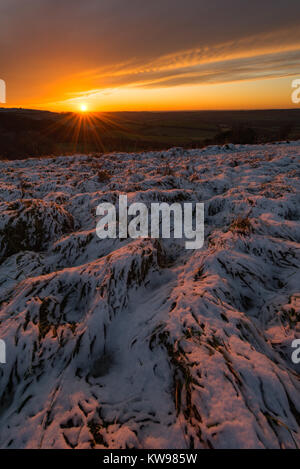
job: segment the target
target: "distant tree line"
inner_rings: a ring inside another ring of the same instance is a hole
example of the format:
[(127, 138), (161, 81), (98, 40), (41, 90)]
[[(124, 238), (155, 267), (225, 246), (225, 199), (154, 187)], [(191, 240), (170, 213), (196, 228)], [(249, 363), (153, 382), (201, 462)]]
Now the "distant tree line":
[[(280, 125), (278, 129), (273, 130), (259, 129), (250, 126), (246, 124), (241, 124), (233, 125), (231, 129), (226, 131), (219, 132), (211, 139), (206, 139), (205, 142), (206, 145), (210, 145), (217, 144), (217, 145), (229, 143), (240, 144), (255, 144), (276, 141), (288, 140), (289, 136), (290, 136), (294, 126), (290, 123), (285, 123)], [(300, 138), (300, 132), (299, 135)]]
[[(118, 125), (114, 126), (102, 123), (97, 127), (92, 128), (88, 126), (80, 131), (74, 140), (74, 120), (63, 118), (54, 113), (31, 111), (27, 113), (18, 110), (6, 112), (2, 110), (0, 114), (0, 158), (13, 160), (40, 156), (63, 155), (78, 153), (107, 152), (116, 151), (133, 152), (155, 150), (162, 150), (178, 145), (178, 140), (174, 137), (166, 135), (163, 141), (156, 137), (157, 127), (152, 130), (151, 139), (147, 139), (139, 129), (139, 121), (137, 116), (133, 132), (124, 130), (120, 133)], [(209, 116), (211, 120), (216, 119), (215, 125), (216, 134), (209, 138), (204, 137), (197, 139), (188, 137), (179, 144), (185, 148), (195, 148), (210, 145), (219, 145), (230, 143), (252, 144), (270, 142), (278, 140), (300, 139), (300, 127), (292, 123), (290, 119), (277, 122), (278, 110), (277, 114), (269, 119), (254, 116), (249, 123), (239, 123), (235, 122), (240, 116), (234, 113), (223, 115)], [(203, 118), (199, 112), (199, 130)], [(217, 119), (223, 119), (225, 126), (218, 123)], [(165, 118), (162, 113), (161, 122), (163, 127)]]

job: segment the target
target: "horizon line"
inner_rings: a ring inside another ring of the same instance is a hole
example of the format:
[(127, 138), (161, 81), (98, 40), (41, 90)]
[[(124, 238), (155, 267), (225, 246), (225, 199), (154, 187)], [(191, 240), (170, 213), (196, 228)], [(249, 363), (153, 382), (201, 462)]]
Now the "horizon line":
[[(166, 113), (170, 113), (189, 112), (193, 113), (198, 112), (251, 112), (274, 111), (293, 111), (300, 110), (300, 106), (296, 107), (276, 108), (272, 108), (242, 109), (230, 109), (232, 108), (224, 109), (198, 109), (160, 110), (134, 110), (106, 111), (96, 110), (92, 111), (88, 111), (87, 114), (103, 113)], [(46, 112), (58, 114), (81, 114), (81, 111), (57, 111), (41, 108), (5, 107), (0, 107), (0, 111), (14, 111), (12, 110), (21, 111), (27, 111)]]

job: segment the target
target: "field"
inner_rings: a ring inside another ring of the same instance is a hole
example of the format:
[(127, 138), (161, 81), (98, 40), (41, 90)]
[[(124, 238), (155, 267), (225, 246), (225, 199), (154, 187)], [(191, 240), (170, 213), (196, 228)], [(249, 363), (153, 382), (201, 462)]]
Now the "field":
[(10, 159), (23, 158), (35, 156), (116, 151), (123, 151), (132, 152), (146, 150), (163, 150), (171, 147), (198, 148), (213, 144), (236, 143), (262, 143), (283, 140), (295, 140), (300, 138), (300, 110), (242, 111), (219, 111), (179, 112), (143, 112), (99, 113), (84, 116), (70, 113), (57, 114), (48, 112), (24, 110), (9, 110), (1, 109), (0, 114), (0, 157)]

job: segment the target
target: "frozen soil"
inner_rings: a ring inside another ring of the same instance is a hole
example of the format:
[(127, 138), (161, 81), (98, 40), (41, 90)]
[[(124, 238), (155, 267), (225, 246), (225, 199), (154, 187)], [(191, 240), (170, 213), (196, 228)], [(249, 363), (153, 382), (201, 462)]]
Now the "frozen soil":
[[(0, 162), (0, 338), (6, 341), (7, 363), (0, 366), (0, 448), (300, 448), (300, 365), (293, 364), (291, 342), (300, 336), (300, 222), (299, 178), (300, 174), (300, 142), (254, 146), (231, 145), (188, 151), (177, 148), (162, 152), (63, 157)], [(128, 203), (137, 202), (205, 202), (205, 244), (201, 250), (186, 251), (183, 241), (171, 239), (100, 240), (96, 235), (96, 207), (101, 202), (117, 202), (120, 193), (128, 195)]]

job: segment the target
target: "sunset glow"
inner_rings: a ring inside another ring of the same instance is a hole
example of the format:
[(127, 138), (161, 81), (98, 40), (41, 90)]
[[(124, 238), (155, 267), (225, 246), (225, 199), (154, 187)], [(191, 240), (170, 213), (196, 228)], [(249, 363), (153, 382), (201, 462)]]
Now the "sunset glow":
[[(178, 110), (295, 108), (290, 98), (292, 80), (298, 78), (300, 58), (300, 30), (298, 26), (297, 3), (293, 1), (294, 7), (287, 8), (284, 1), (272, 2), (272, 21), (264, 21), (269, 15), (268, 4), (239, 2), (231, 1), (230, 8), (206, 6), (206, 2), (190, 0), (187, 5), (181, 2), (174, 2), (170, 16), (167, 2), (139, 3), (133, 8), (124, 7), (124, 2), (113, 0), (119, 6), (111, 9), (110, 2), (91, 2), (91, 11), (76, 1), (73, 9), (68, 8), (68, 1), (61, 5), (58, 18), (56, 8), (49, 2), (45, 2), (39, 13), (38, 21), (32, 19), (25, 4), (16, 12), (9, 1), (5, 0), (5, 14), (0, 19), (0, 31), (6, 45), (1, 52), (1, 74), (7, 84), (7, 107), (21, 107), (59, 111), (133, 111)], [(36, 47), (31, 32), (34, 28), (39, 40)], [(139, 28), (134, 28), (132, 20), (139, 17)], [(24, 24), (24, 28), (19, 30), (20, 18)], [(179, 27), (183, 17), (186, 21)]]
[(85, 0), (0, 0), (0, 347), (0, 450), (46, 449), (47, 461), (52, 449), (86, 456), (86, 463), (137, 467), (141, 464), (202, 464), (202, 451), (221, 450), (221, 454), (250, 449), (300, 449), (300, 289), (300, 222), (299, 199), (300, 152), (300, 0)]

